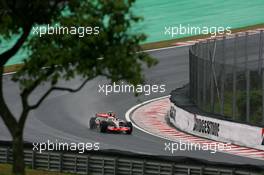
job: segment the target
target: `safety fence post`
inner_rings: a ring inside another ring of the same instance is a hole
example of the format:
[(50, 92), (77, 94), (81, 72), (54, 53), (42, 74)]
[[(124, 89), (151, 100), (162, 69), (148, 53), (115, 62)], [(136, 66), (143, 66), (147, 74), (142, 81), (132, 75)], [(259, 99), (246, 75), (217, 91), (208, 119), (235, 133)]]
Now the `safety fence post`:
[(174, 175), (175, 163), (172, 163), (171, 166), (171, 175)]
[(193, 52), (191, 49), (189, 52), (189, 70), (190, 70), (189, 74), (190, 88), (189, 87), (190, 98), (193, 98), (194, 95), (193, 90), (193, 83), (194, 85), (193, 80), (194, 82), (193, 77)]
[(117, 170), (118, 172), (118, 158), (116, 156), (114, 159), (114, 173), (112, 174), (117, 175), (118, 174)]
[(89, 175), (89, 163), (90, 165), (89, 160), (90, 159), (89, 155), (87, 155), (86, 160), (86, 174)]
[(63, 172), (63, 153), (60, 153), (59, 156), (59, 171), (60, 173)]
[(250, 73), (248, 66), (248, 32), (246, 32), (245, 35), (245, 42), (244, 47), (245, 45), (244, 49), (245, 53), (245, 69), (246, 85), (246, 121), (249, 121), (250, 119)]
[(48, 170), (50, 170), (50, 152), (46, 153), (48, 154), (48, 162), (47, 160), (48, 166)]
[(144, 159), (142, 163), (142, 175), (145, 175), (146, 164), (146, 160)]
[(33, 149), (32, 154), (32, 163), (31, 161), (32, 165), (31, 163), (32, 169), (33, 169), (37, 168), (35, 167), (36, 157), (36, 153)]
[(248, 68), (246, 71), (246, 121), (249, 122), (250, 122), (250, 71)]
[(78, 160), (77, 155), (75, 155), (74, 162), (74, 166), (75, 164), (74, 168), (74, 172), (77, 173), (77, 158)]
[(262, 69), (262, 124), (264, 124), (264, 69)]
[(259, 34), (259, 51), (258, 66), (258, 71), (260, 76), (261, 72), (261, 69), (263, 65), (262, 66), (263, 63), (263, 59), (262, 61), (263, 57), (262, 59), (263, 53), (263, 36), (262, 35), (263, 31), (261, 30)]
[(236, 119), (237, 101), (237, 74), (236, 76), (237, 72), (236, 73), (237, 65), (237, 39), (238, 37), (236, 33), (235, 37), (234, 48), (234, 52), (233, 67), (233, 88), (232, 103), (232, 115), (233, 119)]
[(222, 41), (222, 55), (223, 53), (222, 57), (223, 61), (222, 64), (221, 77), (220, 98), (221, 102), (220, 103), (220, 114), (223, 115), (224, 115), (224, 110), (225, 94), (225, 77), (226, 73), (225, 70), (226, 72), (225, 68), (226, 70), (225, 66), (226, 62), (225, 56), (226, 58), (225, 54), (226, 46), (226, 36), (223, 36)]
[(10, 148), (8, 146), (6, 149), (6, 163), (9, 163), (10, 152)]
[(195, 59), (197, 60), (197, 66), (196, 64), (197, 69), (197, 73), (196, 71), (197, 77), (197, 87), (196, 91), (197, 95), (197, 104), (199, 108), (200, 106), (200, 100), (201, 102), (200, 97), (201, 96), (200, 89), (200, 59), (199, 58)]
[[(214, 83), (213, 68), (213, 53), (211, 49), (210, 48), (209, 46), (209, 51), (210, 67), (210, 74), (209, 72), (210, 78), (210, 112), (214, 112)], [(209, 45), (210, 47), (210, 42), (208, 43)]]

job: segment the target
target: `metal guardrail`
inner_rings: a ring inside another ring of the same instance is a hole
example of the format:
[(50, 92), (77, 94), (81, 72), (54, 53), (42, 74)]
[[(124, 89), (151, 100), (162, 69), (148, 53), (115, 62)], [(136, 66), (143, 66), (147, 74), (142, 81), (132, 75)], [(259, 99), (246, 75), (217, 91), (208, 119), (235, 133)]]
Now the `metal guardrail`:
[[(52, 152), (47, 152), (39, 153), (31, 150), (31, 149), (27, 149), (24, 151), (25, 157), (25, 164), (33, 169), (38, 169), (61, 172), (66, 172), (80, 174), (95, 175), (99, 174), (106, 175), (179, 175), (247, 175), (258, 175), (258, 173), (251, 171), (242, 170), (237, 168), (220, 168), (215, 166), (209, 165), (201, 165), (186, 163), (175, 163), (174, 161), (154, 160), (150, 158), (142, 158), (144, 157), (135, 158), (130, 155), (121, 156), (117, 154), (111, 155), (102, 155), (94, 153), (90, 154), (76, 154), (72, 153)], [(4, 147), (0, 146), (0, 163), (12, 163), (12, 150), (8, 147)]]

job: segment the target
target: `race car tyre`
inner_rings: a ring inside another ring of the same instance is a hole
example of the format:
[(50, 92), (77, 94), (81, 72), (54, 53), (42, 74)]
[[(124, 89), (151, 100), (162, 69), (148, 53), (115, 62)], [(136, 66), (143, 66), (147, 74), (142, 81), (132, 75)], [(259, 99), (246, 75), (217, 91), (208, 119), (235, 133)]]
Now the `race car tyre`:
[(90, 129), (95, 129), (96, 128), (96, 124), (95, 119), (97, 118), (93, 117), (92, 117), (89, 122), (89, 125)]
[(107, 131), (108, 123), (106, 121), (102, 121), (100, 125), (100, 132), (102, 133), (106, 133)]
[(128, 128), (129, 126), (130, 130), (126, 131), (126, 134), (130, 135), (131, 134), (133, 130), (133, 126), (131, 122), (127, 122), (126, 126), (127, 125)]

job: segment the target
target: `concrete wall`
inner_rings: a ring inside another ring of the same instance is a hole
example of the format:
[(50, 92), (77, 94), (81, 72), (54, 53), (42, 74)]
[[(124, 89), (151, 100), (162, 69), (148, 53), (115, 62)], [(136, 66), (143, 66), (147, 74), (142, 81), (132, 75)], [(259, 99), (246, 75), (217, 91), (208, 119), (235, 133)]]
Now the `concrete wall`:
[(208, 117), (199, 115), (193, 114), (183, 109), (176, 106), (175, 104), (171, 103), (171, 108), (169, 112), (169, 118), (171, 123), (177, 128), (181, 130), (194, 135), (219, 141), (231, 143), (243, 146), (264, 150), (264, 137), (263, 139), (264, 130), (263, 128), (237, 123)]

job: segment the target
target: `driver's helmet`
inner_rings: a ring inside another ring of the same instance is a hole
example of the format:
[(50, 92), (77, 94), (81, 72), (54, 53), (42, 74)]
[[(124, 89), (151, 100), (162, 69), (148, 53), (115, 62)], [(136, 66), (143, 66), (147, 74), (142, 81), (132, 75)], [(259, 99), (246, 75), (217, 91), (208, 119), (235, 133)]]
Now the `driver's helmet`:
[(114, 112), (110, 111), (109, 110), (108, 114), (111, 118), (112, 117), (116, 118), (116, 114)]

